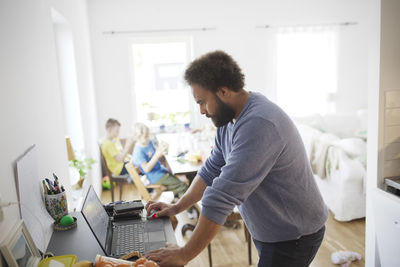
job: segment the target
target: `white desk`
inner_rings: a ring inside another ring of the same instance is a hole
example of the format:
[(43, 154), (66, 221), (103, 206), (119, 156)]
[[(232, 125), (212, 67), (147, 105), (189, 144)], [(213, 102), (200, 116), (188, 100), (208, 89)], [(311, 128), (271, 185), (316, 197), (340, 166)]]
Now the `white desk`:
[(176, 175), (183, 174), (187, 174), (196, 173), (200, 169), (204, 162), (200, 162), (196, 164), (188, 162), (189, 161), (182, 162), (178, 161), (178, 157), (172, 157), (167, 155), (165, 158), (167, 162), (171, 169), (172, 174)]
[(198, 142), (191, 133), (187, 132), (183, 132), (179, 133), (167, 133), (157, 134), (156, 137), (158, 142), (164, 142), (168, 144), (168, 153), (165, 158), (171, 170), (172, 174), (177, 175), (181, 174), (186, 175), (189, 180), (192, 180), (195, 176), (197, 172), (203, 164), (204, 162), (194, 163), (187, 161), (184, 157), (180, 160), (178, 160), (178, 155), (183, 152), (187, 152), (186, 154), (196, 151), (201, 149)]

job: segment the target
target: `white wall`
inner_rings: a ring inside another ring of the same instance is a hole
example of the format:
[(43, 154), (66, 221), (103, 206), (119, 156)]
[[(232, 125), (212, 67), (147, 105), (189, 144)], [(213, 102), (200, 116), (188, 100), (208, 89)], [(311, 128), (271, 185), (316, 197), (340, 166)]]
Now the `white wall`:
[[(54, 34), (51, 13), (51, 7), (55, 7), (71, 23), (76, 42), (75, 48), (78, 86), (80, 91), (82, 118), (85, 135), (86, 149), (94, 150), (97, 137), (97, 123), (95, 115), (95, 107), (91, 77), (90, 45), (88, 41), (85, 1), (57, 0), (52, 1), (38, 0), (25, 1), (7, 0), (0, 2), (0, 32), (2, 33), (0, 45), (0, 82), (1, 146), (2, 150), (0, 154), (0, 190), (3, 200), (15, 202), (17, 197), (12, 164), (16, 158), (32, 144), (37, 144), (38, 168), (40, 177), (50, 176), (52, 172), (56, 172), (68, 191), (70, 186), (68, 176), (68, 164), (65, 141), (66, 125), (63, 112), (61, 91), (59, 85), (57, 62)], [(0, 243), (11, 227), (19, 218), (18, 206), (11, 206), (4, 209), (0, 221)]]
[[(98, 142), (98, 136), (97, 111), (95, 97), (95, 85), (93, 81), (92, 56), (88, 22), (87, 13), (86, 1), (76, 0), (72, 1), (66, 0), (49, 0), (49, 5), (55, 9), (69, 22), (72, 31), (75, 51), (76, 74), (80, 105), (82, 125), (84, 140), (85, 154), (92, 157), (99, 163), (100, 161)], [(100, 164), (95, 164), (90, 174), (90, 180), (94, 187), (96, 192), (100, 192), (101, 184), (100, 176), (101, 178)], [(71, 140), (73, 145), (74, 140)]]
[[(0, 11), (0, 28), (2, 33), (0, 70), (1, 98), (0, 111), (2, 115), (2, 130), (0, 162), (1, 182), (0, 192), (4, 200), (11, 201), (17, 201), (16, 190), (12, 165), (13, 161), (32, 144), (37, 144), (39, 176), (49, 176), (54, 170), (63, 180), (68, 174), (64, 140), (64, 127), (60, 93), (58, 89), (57, 69), (51, 20), (48, 10), (36, 1), (2, 1)], [(13, 223), (20, 217), (16, 205), (4, 209), (4, 217), (0, 224), (0, 236), (2, 240)]]
[(365, 259), (366, 267), (376, 267), (380, 266), (376, 245), (376, 237), (374, 217), (373, 202), (372, 194), (377, 187), (378, 167), (378, 154), (379, 148), (378, 144), (379, 126), (379, 72), (380, 50), (380, 28), (381, 14), (380, 16), (381, 7), (380, 0), (368, 0), (368, 11), (370, 19), (368, 26), (370, 30), (369, 32), (368, 45), (368, 131), (367, 154), (367, 165), (366, 220)]
[[(341, 27), (342, 40), (339, 46), (341, 55), (339, 59), (339, 87), (337, 108), (339, 112), (353, 112), (360, 108), (367, 108), (367, 49), (366, 6), (363, 0), (342, 0), (262, 1), (213, 1), (209, 0), (201, 1), (174, 0), (170, 1), (152, 0), (154, 1), (122, 0), (109, 1), (105, 0), (88, 0), (90, 32), (92, 40), (94, 64), (94, 77), (97, 85), (96, 94), (100, 135), (104, 134), (104, 123), (108, 117), (115, 117), (122, 122), (121, 134), (126, 135), (135, 119), (132, 104), (130, 73), (130, 46), (132, 38), (174, 35), (175, 36), (188, 35), (193, 37), (194, 58), (215, 49), (222, 49), (233, 55), (245, 72), (247, 89), (262, 92), (273, 100), (275, 96), (273, 56), (273, 40), (270, 35), (271, 30), (255, 29), (258, 25), (276, 25), (313, 24), (350, 21), (358, 22), (357, 26)], [(217, 27), (215, 31), (160, 34), (155, 33), (104, 35), (103, 31), (145, 30), (164, 29), (201, 28), (203, 27)]]

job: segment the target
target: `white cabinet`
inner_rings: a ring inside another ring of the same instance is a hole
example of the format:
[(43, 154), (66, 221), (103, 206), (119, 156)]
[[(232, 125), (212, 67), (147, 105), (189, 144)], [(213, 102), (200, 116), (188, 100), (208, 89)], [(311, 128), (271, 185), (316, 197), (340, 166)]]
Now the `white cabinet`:
[(376, 229), (377, 247), (381, 264), (382, 267), (400, 267), (400, 198), (394, 195), (377, 188), (373, 192), (373, 204), (375, 223)]

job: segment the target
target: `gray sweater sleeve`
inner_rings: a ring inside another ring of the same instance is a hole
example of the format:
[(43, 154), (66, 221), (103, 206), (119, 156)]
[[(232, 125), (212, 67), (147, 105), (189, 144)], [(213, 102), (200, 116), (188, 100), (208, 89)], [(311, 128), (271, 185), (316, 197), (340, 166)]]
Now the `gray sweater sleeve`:
[(219, 176), (220, 175), (222, 166), (225, 165), (225, 161), (222, 154), (220, 142), (218, 138), (218, 134), (215, 138), (215, 144), (212, 150), (210, 155), (202, 167), (198, 172), (198, 174), (203, 180), (206, 184), (207, 186), (211, 186), (214, 178)]
[(274, 165), (285, 146), (276, 129), (274, 124), (262, 118), (252, 118), (254, 119), (244, 121), (237, 125), (232, 138), (232, 145), (228, 152), (225, 147), (219, 147), (216, 152), (226, 151), (226, 164), (222, 166), (219, 176), (214, 178), (210, 187), (208, 180), (208, 176), (219, 173), (215, 171), (219, 164), (212, 165), (213, 162), (222, 163), (221, 159), (223, 153), (212, 155), (210, 163), (205, 165), (202, 171), (199, 175), (205, 180), (208, 186), (205, 191), (202, 200), (202, 213), (209, 219), (218, 224), (223, 224), (228, 216), (236, 205), (242, 204), (263, 181)]

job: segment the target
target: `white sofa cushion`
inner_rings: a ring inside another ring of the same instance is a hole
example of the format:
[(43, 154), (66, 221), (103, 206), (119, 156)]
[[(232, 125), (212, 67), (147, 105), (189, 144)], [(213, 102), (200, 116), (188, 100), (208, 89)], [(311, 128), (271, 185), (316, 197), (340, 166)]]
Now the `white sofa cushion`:
[(359, 135), (359, 133), (366, 130), (365, 125), (365, 116), (363, 112), (359, 112), (359, 114), (353, 113), (344, 113), (330, 114), (322, 116), (317, 114), (304, 117), (293, 118), (296, 122), (308, 125), (323, 132), (330, 133), (342, 138), (354, 137)]
[(347, 154), (351, 157), (353, 158), (360, 157), (364, 157), (366, 154), (366, 142), (359, 138), (346, 138), (338, 140), (334, 144), (334, 145), (341, 148)]

